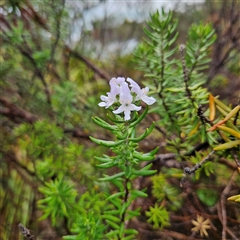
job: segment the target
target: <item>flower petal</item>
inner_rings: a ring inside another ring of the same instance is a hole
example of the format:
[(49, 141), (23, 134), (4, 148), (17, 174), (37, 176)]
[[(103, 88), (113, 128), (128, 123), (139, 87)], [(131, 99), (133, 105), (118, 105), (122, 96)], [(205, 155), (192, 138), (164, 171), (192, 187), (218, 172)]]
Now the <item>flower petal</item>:
[(114, 97), (120, 93), (120, 89), (121, 85), (125, 82), (125, 78), (121, 77), (117, 77), (119, 78), (112, 78), (109, 83), (110, 85), (110, 94)]
[(113, 111), (114, 114), (118, 114), (124, 112), (125, 110), (124, 106), (122, 104), (119, 108)]
[(137, 111), (141, 110), (141, 106), (137, 106), (134, 104), (130, 104), (129, 109), (132, 111)]
[(125, 109), (124, 114), (124, 120), (126, 121), (130, 119), (130, 115), (131, 111), (129, 109)]
[(101, 107), (106, 107), (106, 102), (101, 102), (97, 105)]
[(140, 99), (148, 105), (151, 105), (155, 103), (156, 101), (156, 99), (152, 97), (149, 97), (145, 95)]
[(128, 105), (132, 103), (132, 95), (131, 95), (129, 87), (127, 83), (125, 82), (123, 83), (122, 84), (120, 88), (120, 97), (119, 102), (122, 104), (128, 104)]

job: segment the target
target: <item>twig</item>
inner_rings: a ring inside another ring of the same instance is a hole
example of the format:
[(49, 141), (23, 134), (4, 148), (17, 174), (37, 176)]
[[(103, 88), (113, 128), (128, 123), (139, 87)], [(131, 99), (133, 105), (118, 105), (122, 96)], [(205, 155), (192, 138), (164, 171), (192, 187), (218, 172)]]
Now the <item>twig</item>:
[[(161, 77), (161, 79), (158, 83), (154, 78), (154, 82), (157, 89), (159, 89), (160, 86), (160, 91), (158, 91), (158, 94), (161, 100), (162, 100), (162, 104), (165, 110), (165, 114), (167, 114), (172, 124), (174, 124), (174, 120), (170, 114), (169, 113), (169, 109), (165, 101), (165, 99), (162, 93), (163, 92), (163, 88), (164, 74), (165, 68), (164, 55), (163, 44), (160, 44), (161, 58), (160, 57), (161, 65), (161, 73), (160, 71)], [(161, 41), (162, 43), (163, 41), (163, 39), (162, 38)], [(161, 39), (162, 37), (162, 33), (161, 35)]]
[(205, 149), (209, 147), (209, 143), (207, 141), (202, 143), (201, 143), (193, 148), (192, 150), (184, 154), (184, 156), (194, 156), (196, 155), (196, 151), (201, 151), (199, 150)]
[(200, 163), (198, 163), (192, 168), (187, 167), (184, 169), (185, 173), (190, 174), (194, 173), (197, 169), (201, 168), (202, 165), (207, 161), (211, 160), (211, 158), (215, 151), (214, 150), (208, 154)]
[(240, 172), (240, 162), (237, 155), (233, 149), (231, 152), (231, 154), (233, 157), (236, 163), (238, 169)]
[[(217, 39), (213, 46), (212, 55), (212, 62), (211, 62), (209, 74), (207, 82), (210, 82), (220, 71), (226, 64), (230, 60), (231, 52), (239, 46), (239, 40), (238, 42), (240, 30), (239, 25), (239, 19), (240, 15), (238, 10), (239, 8), (238, 2), (240, 2), (236, 0), (231, 1), (223, 1), (221, 9), (218, 14), (217, 11), (216, 6), (214, 7), (212, 1), (207, 1), (211, 10), (210, 12), (212, 16), (213, 20), (213, 26), (217, 35)], [(231, 7), (226, 3), (231, 3)], [(224, 23), (228, 23), (225, 26)]]
[(57, 15), (56, 24), (56, 29), (57, 31), (56, 38), (52, 46), (50, 59), (49, 61), (50, 65), (53, 61), (54, 56), (56, 48), (58, 44), (60, 37), (61, 33), (60, 29), (61, 31), (61, 19), (62, 15), (65, 5), (65, 0), (62, 0), (62, 7), (60, 11), (58, 17)]
[[(47, 97), (47, 101), (50, 106), (52, 105), (51, 101), (50, 92), (48, 88), (48, 86), (44, 77), (35, 60), (32, 56), (32, 52), (30, 48), (25, 40), (25, 38), (23, 37), (25, 45), (25, 50), (22, 46), (18, 45), (13, 45), (13, 43), (6, 39), (4, 40), (7, 42), (11, 45), (18, 48), (18, 49), (24, 57), (25, 56), (29, 60), (34, 67), (35, 69), (36, 76), (38, 76), (42, 83), (45, 89), (46, 97)], [(26, 49), (27, 47), (27, 51)]]
[(19, 229), (22, 234), (30, 240), (35, 240), (35, 239), (34, 235), (31, 235), (30, 230), (25, 227), (20, 223), (18, 226), (19, 226)]
[(150, 230), (146, 230), (147, 227), (143, 226), (145, 227), (140, 226), (138, 229), (138, 230), (140, 234), (142, 233), (145, 235), (143, 236), (148, 236), (148, 239), (158, 239), (173, 238), (177, 240), (187, 240), (185, 239), (192, 240), (200, 240), (199, 238), (189, 237), (186, 235), (182, 233), (177, 232), (168, 230), (159, 231), (155, 230), (156, 231)]
[[(236, 127), (237, 124), (237, 121), (239, 118), (239, 110), (235, 116), (233, 123)], [(238, 105), (240, 105), (240, 98), (238, 101)]]
[(184, 79), (185, 87), (186, 92), (189, 99), (191, 100), (192, 104), (194, 103), (194, 99), (192, 98), (192, 94), (188, 87), (188, 83), (189, 79), (188, 71), (186, 66), (185, 57), (185, 51), (184, 53), (185, 45), (183, 44), (181, 44), (179, 48), (181, 57), (182, 66)]
[(228, 183), (224, 189), (221, 195), (220, 202), (220, 209), (217, 210), (222, 212), (221, 213), (220, 216), (221, 214), (220, 220), (222, 223), (223, 228), (222, 229), (222, 240), (226, 240), (226, 232), (228, 232), (234, 239), (238, 239), (237, 238), (232, 232), (228, 227), (227, 229), (227, 216), (225, 204), (226, 197), (228, 194), (230, 192), (232, 183), (238, 174), (238, 172), (236, 171), (234, 171)]
[(154, 160), (150, 161), (147, 162), (145, 166), (150, 164), (152, 163), (156, 165), (158, 169), (163, 166), (169, 168), (174, 168), (181, 169), (181, 163), (176, 160), (176, 154), (174, 153), (167, 153), (165, 154), (158, 154), (155, 158)]
[(204, 112), (202, 108), (202, 105), (199, 105), (198, 108), (197, 114), (203, 124), (205, 125), (205, 123), (210, 123), (208, 124), (213, 125), (211, 121), (204, 116)]
[(45, 89), (46, 97), (47, 97), (47, 101), (50, 106), (52, 106), (51, 96), (50, 95), (50, 91), (49, 91), (47, 83), (41, 71), (38, 67), (36, 62), (32, 56), (27, 51), (23, 49), (20, 46), (18, 47), (21, 53), (26, 57), (27, 57), (34, 67), (37, 75), (40, 79)]
[(223, 164), (229, 168), (233, 170), (236, 170), (236, 166), (233, 161), (229, 161), (226, 159), (222, 157), (223, 158), (221, 158), (217, 161), (222, 164)]

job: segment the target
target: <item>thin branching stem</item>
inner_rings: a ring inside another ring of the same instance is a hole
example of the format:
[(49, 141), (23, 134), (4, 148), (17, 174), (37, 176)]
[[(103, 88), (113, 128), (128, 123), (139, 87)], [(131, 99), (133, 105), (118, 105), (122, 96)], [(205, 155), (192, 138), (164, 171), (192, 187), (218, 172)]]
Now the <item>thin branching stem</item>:
[(201, 168), (202, 165), (206, 162), (211, 160), (212, 159), (212, 155), (216, 152), (214, 150), (208, 154), (200, 163), (198, 163), (192, 168), (187, 167), (184, 169), (185, 173), (190, 174), (194, 173), (194, 172), (200, 168)]
[(187, 95), (191, 102), (193, 106), (194, 108), (195, 106), (194, 107), (194, 102), (195, 100), (193, 98), (192, 94), (188, 86), (189, 76), (188, 71), (186, 66), (185, 57), (185, 53), (184, 48), (185, 50), (185, 45), (181, 44), (179, 48), (180, 49), (181, 61), (182, 65), (183, 73), (185, 88)]
[(35, 238), (33, 234), (32, 236), (29, 229), (28, 229), (20, 223), (18, 226), (20, 231), (23, 235), (24, 236), (28, 239), (31, 240), (35, 240)]

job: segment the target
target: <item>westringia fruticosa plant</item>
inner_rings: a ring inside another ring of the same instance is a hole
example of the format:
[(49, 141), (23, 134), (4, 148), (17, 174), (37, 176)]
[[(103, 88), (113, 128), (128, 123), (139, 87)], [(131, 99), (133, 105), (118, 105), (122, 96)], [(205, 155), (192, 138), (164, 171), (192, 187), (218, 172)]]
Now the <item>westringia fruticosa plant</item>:
[(105, 129), (110, 131), (115, 137), (115, 139), (111, 141), (101, 140), (91, 137), (91, 140), (98, 144), (105, 146), (111, 149), (115, 156), (111, 156), (95, 157), (99, 162), (98, 167), (107, 169), (115, 167), (117, 172), (110, 176), (106, 175), (99, 180), (109, 182), (116, 186), (117, 190), (114, 194), (110, 194), (107, 199), (111, 203), (105, 212), (103, 217), (109, 227), (109, 231), (106, 236), (112, 239), (134, 239), (135, 234), (137, 234), (136, 230), (127, 228), (127, 222), (133, 217), (139, 215), (139, 209), (134, 209), (130, 208), (131, 203), (138, 197), (146, 197), (147, 195), (143, 190), (134, 188), (133, 181), (136, 178), (142, 176), (147, 176), (155, 173), (155, 170), (150, 170), (151, 164), (147, 165), (146, 167), (140, 168), (139, 163), (142, 161), (152, 160), (158, 148), (154, 149), (149, 153), (144, 154), (138, 151), (138, 143), (148, 136), (154, 128), (154, 123), (148, 128), (140, 136), (136, 136), (136, 129), (138, 125), (144, 118), (149, 110), (147, 106), (140, 116), (137, 112), (141, 109), (140, 104), (141, 100), (148, 105), (155, 103), (155, 98), (146, 96), (149, 90), (148, 87), (141, 89), (139, 85), (129, 77), (125, 82), (125, 78), (120, 77), (116, 78), (112, 78), (110, 82), (110, 92), (107, 93), (107, 96), (101, 96), (102, 101), (99, 106), (104, 107), (110, 110), (109, 114), (107, 115), (111, 123), (111, 124), (98, 117), (94, 117), (93, 120), (96, 124)]

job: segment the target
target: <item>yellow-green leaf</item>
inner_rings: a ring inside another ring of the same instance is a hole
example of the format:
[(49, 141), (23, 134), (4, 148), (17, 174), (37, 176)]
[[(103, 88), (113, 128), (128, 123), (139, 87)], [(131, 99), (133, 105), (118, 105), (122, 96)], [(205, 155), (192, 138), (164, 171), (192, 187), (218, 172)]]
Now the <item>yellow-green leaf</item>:
[(220, 145), (214, 148), (215, 151), (228, 149), (231, 148), (236, 147), (234, 146), (240, 145), (240, 140), (235, 140), (237, 141), (231, 141)]
[(217, 128), (232, 135), (232, 136), (236, 136), (234, 137), (240, 138), (240, 133), (232, 129), (225, 126), (218, 126)]
[(228, 198), (227, 200), (230, 201), (240, 202), (240, 194), (236, 195), (235, 195)]

